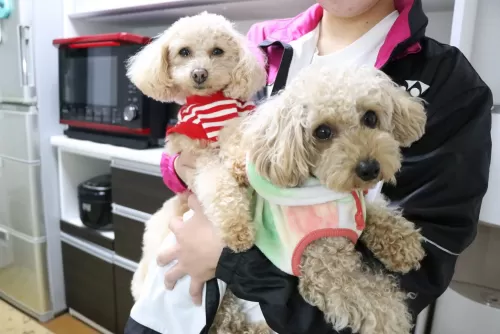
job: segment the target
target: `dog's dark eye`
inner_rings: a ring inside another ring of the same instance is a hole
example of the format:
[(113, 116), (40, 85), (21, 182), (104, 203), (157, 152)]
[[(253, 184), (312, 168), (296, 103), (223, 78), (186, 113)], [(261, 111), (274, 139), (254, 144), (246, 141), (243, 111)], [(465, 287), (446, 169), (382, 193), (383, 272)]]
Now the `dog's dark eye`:
[(334, 133), (333, 129), (329, 126), (325, 124), (320, 124), (314, 131), (314, 137), (315, 137), (320, 140), (326, 140), (331, 139)]
[(217, 56), (219, 56), (223, 54), (225, 52), (222, 49), (218, 48), (214, 48), (212, 51), (212, 55)]
[(181, 50), (180, 48), (179, 55), (183, 57), (188, 57), (191, 53), (191, 51), (187, 48), (182, 48)]
[(371, 110), (369, 110), (363, 115), (362, 119), (362, 123), (366, 126), (370, 128), (374, 128), (377, 126), (378, 120), (377, 116), (375, 112)]

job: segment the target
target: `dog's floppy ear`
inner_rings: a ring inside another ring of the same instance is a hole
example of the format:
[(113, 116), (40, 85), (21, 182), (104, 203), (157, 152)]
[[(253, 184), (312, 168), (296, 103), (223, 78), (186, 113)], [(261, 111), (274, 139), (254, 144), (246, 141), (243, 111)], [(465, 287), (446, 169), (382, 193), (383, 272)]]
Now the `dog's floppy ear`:
[(399, 142), (402, 147), (408, 147), (414, 142), (420, 139), (424, 135), (427, 118), (424, 106), (424, 102), (422, 99), (413, 97), (405, 90), (394, 85), (392, 85), (390, 94), (393, 101), (393, 107), (392, 124), (393, 128), (392, 133), (395, 139)]
[(242, 126), (242, 140), (243, 148), (247, 151), (250, 162), (254, 164), (257, 172), (276, 186), (285, 187), (294, 187), (304, 182), (310, 176), (310, 160), (309, 153), (310, 146), (307, 142), (304, 124), (305, 119), (303, 106), (286, 102), (285, 96), (277, 95), (258, 106), (256, 111), (246, 119)]
[(239, 57), (239, 61), (231, 74), (231, 81), (227, 88), (224, 90), (225, 96), (246, 101), (252, 98), (253, 95), (266, 85), (266, 79), (267, 75), (265, 69), (266, 60), (264, 55), (260, 49), (256, 47), (253, 49), (243, 37), (238, 37)]
[(146, 95), (156, 100), (164, 102), (169, 102), (174, 101), (176, 96), (179, 94), (178, 89), (169, 74), (168, 55), (168, 46), (170, 39), (170, 33), (167, 31), (158, 36), (149, 44), (144, 47), (127, 61), (127, 76), (137, 88)]

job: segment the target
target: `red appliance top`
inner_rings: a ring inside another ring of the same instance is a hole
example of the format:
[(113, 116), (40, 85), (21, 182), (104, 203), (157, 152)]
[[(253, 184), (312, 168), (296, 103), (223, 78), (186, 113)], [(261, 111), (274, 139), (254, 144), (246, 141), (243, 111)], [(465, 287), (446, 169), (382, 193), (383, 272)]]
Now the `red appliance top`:
[(62, 38), (53, 40), (53, 43), (56, 47), (65, 46), (72, 48), (87, 48), (109, 46), (118, 46), (124, 44), (136, 44), (145, 45), (149, 43), (152, 39), (149, 37), (122, 32), (118, 33), (102, 34), (95, 35), (81, 36), (69, 38)]

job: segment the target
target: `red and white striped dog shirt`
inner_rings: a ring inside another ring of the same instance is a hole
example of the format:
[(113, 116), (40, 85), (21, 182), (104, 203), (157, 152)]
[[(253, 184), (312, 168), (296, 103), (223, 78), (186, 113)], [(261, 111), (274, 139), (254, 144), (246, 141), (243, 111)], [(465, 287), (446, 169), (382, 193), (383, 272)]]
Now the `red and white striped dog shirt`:
[(173, 133), (177, 133), (185, 135), (193, 139), (203, 139), (211, 141), (217, 141), (219, 132), (226, 124), (230, 120), (237, 117), (245, 116), (255, 108), (254, 102), (244, 102), (228, 98), (222, 92), (218, 92), (210, 96), (192, 96), (188, 97), (186, 103), (179, 111), (179, 120), (177, 124), (167, 130), (167, 135)]

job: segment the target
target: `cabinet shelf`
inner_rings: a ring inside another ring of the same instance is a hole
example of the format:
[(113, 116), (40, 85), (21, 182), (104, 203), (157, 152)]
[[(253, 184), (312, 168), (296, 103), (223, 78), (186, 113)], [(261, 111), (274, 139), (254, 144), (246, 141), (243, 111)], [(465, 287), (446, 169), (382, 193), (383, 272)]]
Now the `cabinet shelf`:
[(294, 0), (174, 0), (167, 1), (153, 0), (142, 1), (136, 0), (119, 0), (107, 1), (94, 0), (90, 1), (75, 1), (72, 11), (67, 12), (71, 20), (82, 20), (116, 22), (124, 22), (132, 24), (140, 24), (146, 22), (150, 24), (165, 24), (166, 20), (174, 20), (185, 15), (194, 15), (203, 11), (207, 11), (221, 14), (233, 20), (256, 20), (290, 16), (296, 15), (316, 1), (310, 0), (298, 2)]
[(110, 161), (116, 159), (128, 160), (146, 165), (159, 166), (162, 152), (162, 148), (158, 148), (143, 150), (137, 150), (106, 144), (102, 144), (89, 141), (73, 139), (63, 135), (51, 136), (51, 145), (57, 147), (63, 151), (93, 158)]

